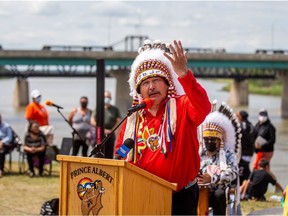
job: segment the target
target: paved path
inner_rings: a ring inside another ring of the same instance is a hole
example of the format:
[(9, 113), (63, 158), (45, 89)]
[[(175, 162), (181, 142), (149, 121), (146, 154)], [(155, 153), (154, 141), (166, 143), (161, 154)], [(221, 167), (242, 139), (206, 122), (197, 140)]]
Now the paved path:
[(283, 214), (283, 208), (279, 207), (274, 207), (276, 208), (269, 208), (261, 210), (258, 210), (254, 211), (247, 215), (280, 215), (282, 216)]

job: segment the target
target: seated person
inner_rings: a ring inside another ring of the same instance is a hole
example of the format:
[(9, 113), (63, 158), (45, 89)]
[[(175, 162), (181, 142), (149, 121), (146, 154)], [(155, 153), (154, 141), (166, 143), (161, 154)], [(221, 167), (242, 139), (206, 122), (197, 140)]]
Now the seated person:
[(39, 123), (35, 121), (30, 121), (28, 128), (28, 131), (25, 136), (24, 146), (24, 150), (26, 154), (30, 172), (30, 177), (34, 177), (35, 176), (34, 167), (34, 163), (33, 159), (34, 157), (38, 157), (39, 163), (39, 176), (42, 176), (44, 167), (45, 154), (47, 143), (45, 136), (40, 130), (39, 127)]
[(253, 171), (250, 175), (248, 180), (244, 183), (243, 188), (242, 195), (241, 199), (250, 199), (254, 198), (257, 200), (262, 201), (266, 201), (265, 194), (267, 192), (268, 184), (270, 183), (275, 186), (283, 192), (283, 188), (281, 186), (277, 181), (275, 177), (271, 172), (269, 168), (269, 163), (267, 159), (263, 158), (258, 162), (258, 165), (259, 169), (257, 170), (253, 170)]
[(202, 132), (202, 136), (204, 144), (200, 150), (201, 165), (200, 166), (200, 172), (198, 176), (198, 184), (209, 184), (209, 207), (213, 207), (213, 215), (226, 215), (226, 195), (225, 191), (229, 184), (237, 178), (238, 174), (238, 160), (235, 151), (237, 138), (236, 130), (228, 117), (218, 111), (214, 111), (207, 116), (203, 124)]
[(2, 117), (0, 113), (0, 177), (2, 177), (4, 169), (5, 159), (5, 154), (6, 154), (10, 151), (11, 147), (10, 142), (11, 144), (12, 138), (12, 131), (8, 123), (2, 121)]

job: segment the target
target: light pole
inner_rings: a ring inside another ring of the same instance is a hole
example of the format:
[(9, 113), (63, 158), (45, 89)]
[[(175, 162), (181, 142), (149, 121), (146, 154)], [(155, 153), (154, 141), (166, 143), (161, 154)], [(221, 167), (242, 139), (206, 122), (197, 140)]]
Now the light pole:
[(111, 17), (109, 14), (108, 21), (108, 36), (107, 34), (108, 46), (112, 45), (110, 44), (111, 42)]
[(274, 50), (274, 28), (276, 20), (273, 20), (271, 26), (271, 49)]

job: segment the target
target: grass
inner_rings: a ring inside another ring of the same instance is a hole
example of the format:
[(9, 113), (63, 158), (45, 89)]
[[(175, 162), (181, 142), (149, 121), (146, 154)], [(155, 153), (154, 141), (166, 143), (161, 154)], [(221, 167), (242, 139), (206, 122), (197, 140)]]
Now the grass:
[[(12, 172), (4, 175), (0, 180), (0, 189), (1, 193), (0, 200), (0, 215), (39, 215), (42, 204), (46, 201), (59, 197), (60, 186), (59, 183), (59, 178), (60, 168), (59, 163), (54, 161), (53, 163), (52, 176), (37, 177), (31, 178), (26, 174), (19, 174), (18, 162), (13, 162), (12, 167)], [(279, 207), (281, 203), (269, 200), (270, 197), (276, 193), (269, 192), (266, 195), (267, 201), (265, 202), (255, 201), (251, 200), (247, 201), (241, 201), (241, 208), (243, 215), (247, 215), (253, 211), (257, 210), (261, 210), (267, 208)], [(281, 195), (279, 192), (275, 195)], [(6, 161), (6, 167), (8, 164)]]
[[(37, 177), (31, 178), (26, 174), (19, 174), (18, 162), (13, 162), (12, 167), (12, 172), (4, 175), (0, 180), (0, 189), (1, 193), (0, 200), (0, 215), (39, 215), (42, 204), (46, 201), (59, 197), (59, 179), (60, 167), (57, 162), (53, 162), (52, 176)], [(6, 166), (9, 164), (6, 162)]]

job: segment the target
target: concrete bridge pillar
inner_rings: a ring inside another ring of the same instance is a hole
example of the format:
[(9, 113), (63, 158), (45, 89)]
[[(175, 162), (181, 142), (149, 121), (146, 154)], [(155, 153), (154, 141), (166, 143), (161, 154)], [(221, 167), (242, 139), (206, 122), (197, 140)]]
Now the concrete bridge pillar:
[(287, 98), (288, 92), (288, 71), (281, 71), (283, 72), (278, 72), (278, 74), (280, 77), (282, 81), (283, 89), (281, 99), (281, 116), (284, 118), (288, 118), (288, 96)]
[(238, 80), (240, 79), (234, 79), (230, 89), (229, 97), (228, 100), (228, 104), (231, 106), (237, 106), (248, 105), (248, 98), (249, 94), (248, 85), (248, 81), (244, 79)]
[(124, 69), (115, 71), (110, 71), (109, 74), (117, 79), (116, 94), (116, 105), (119, 109), (121, 113), (122, 117), (122, 118), (126, 116), (128, 108), (130, 108), (132, 104), (132, 98), (129, 94), (130, 92), (130, 88), (128, 82), (130, 70)]
[(29, 84), (27, 80), (28, 79), (18, 78), (16, 81), (16, 83), (13, 95), (13, 103), (14, 107), (18, 107), (17, 108), (25, 106), (29, 103)]

